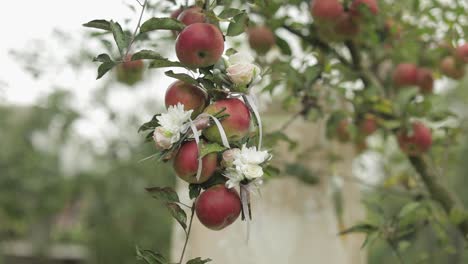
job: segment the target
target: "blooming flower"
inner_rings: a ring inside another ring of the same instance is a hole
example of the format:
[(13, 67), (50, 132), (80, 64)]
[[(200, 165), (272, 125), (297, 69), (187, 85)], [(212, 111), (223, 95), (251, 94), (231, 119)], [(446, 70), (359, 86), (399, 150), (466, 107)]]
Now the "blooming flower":
[(242, 149), (233, 149), (223, 152), (223, 162), (227, 168), (225, 175), (228, 179), (226, 186), (231, 189), (234, 186), (238, 186), (242, 181), (246, 179), (251, 181), (259, 179), (263, 176), (264, 172), (262, 166), (262, 164), (270, 159), (271, 155), (266, 151), (257, 151), (256, 147), (250, 147), (250, 148), (243, 144)]
[(158, 121), (160, 126), (155, 129), (153, 136), (157, 146), (162, 149), (167, 149), (171, 148), (173, 144), (180, 140), (181, 133), (185, 133), (189, 127), (187, 123), (190, 119), (193, 110), (185, 111), (184, 108), (184, 104), (178, 103), (177, 105), (169, 107), (167, 113), (164, 113), (157, 117), (156, 117)]
[(229, 57), (228, 62), (229, 66), (226, 70), (228, 76), (235, 85), (240, 86), (245, 86), (249, 84), (257, 78), (262, 78), (260, 77), (261, 69), (257, 65), (253, 63), (254, 61), (253, 57), (246, 53), (235, 53)]

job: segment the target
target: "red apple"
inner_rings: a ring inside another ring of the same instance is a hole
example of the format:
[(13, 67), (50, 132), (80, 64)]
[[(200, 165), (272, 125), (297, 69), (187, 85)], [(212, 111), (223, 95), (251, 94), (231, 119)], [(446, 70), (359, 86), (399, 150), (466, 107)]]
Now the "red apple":
[(202, 8), (198, 7), (199, 6), (195, 6), (187, 9), (180, 13), (180, 15), (176, 18), (187, 26), (195, 23), (205, 23), (206, 21), (206, 16)]
[(377, 120), (376, 120), (375, 116), (370, 114), (366, 114), (364, 118), (361, 122), (359, 126), (360, 131), (366, 136), (368, 136), (374, 133), (378, 128)]
[(249, 43), (251, 48), (260, 54), (264, 54), (268, 52), (275, 44), (275, 37), (271, 29), (265, 26), (257, 26), (255, 27), (251, 27), (248, 31), (247, 30)]
[(144, 64), (142, 60), (138, 60), (132, 61), (132, 55), (127, 55), (124, 60), (124, 62), (118, 65), (117, 66), (117, 80), (120, 82), (130, 85), (132, 85), (142, 80), (144, 68)]
[(468, 63), (468, 43), (465, 44), (460, 46), (456, 48), (455, 54), (456, 54), (457, 59), (461, 61), (461, 62)]
[(440, 66), (441, 68), (441, 72), (445, 75), (454, 79), (458, 80), (464, 77), (465, 72), (462, 65), (458, 65), (456, 60), (455, 58), (451, 56), (446, 56), (442, 61)]
[(224, 39), (220, 30), (215, 25), (204, 23), (195, 23), (186, 27), (179, 35), (176, 41), (176, 53), (181, 63), (191, 68), (201, 68), (210, 66), (216, 63), (221, 57), (224, 51)]
[(358, 35), (360, 31), (360, 27), (358, 23), (352, 19), (352, 16), (347, 12), (343, 12), (341, 16), (339, 17), (335, 26), (335, 32), (340, 35), (346, 38), (352, 38)]
[[(204, 112), (210, 114), (215, 114), (219, 112), (225, 108), (225, 111), (221, 114), (227, 114), (230, 116), (221, 121), (222, 127), (223, 127), (229, 142), (233, 142), (238, 141), (247, 135), (249, 131), (251, 118), (250, 112), (246, 105), (239, 99), (232, 98), (228, 99), (219, 100), (213, 103), (206, 108)], [(221, 137), (217, 127), (213, 125), (209, 128), (204, 130), (203, 134), (208, 140), (220, 143), (222, 143)]]
[(377, 15), (379, 13), (379, 9), (378, 4), (376, 0), (354, 0), (351, 5), (350, 7), (350, 11), (353, 16), (358, 17), (362, 14), (360, 14), (360, 9), (363, 8), (364, 4), (374, 15)]
[(422, 123), (420, 122), (416, 122), (412, 124), (413, 131), (410, 135), (405, 129), (400, 131), (397, 136), (399, 145), (401, 150), (405, 153), (409, 155), (414, 156), (421, 154), (428, 151), (432, 144), (432, 137), (431, 130)]
[[(171, 18), (176, 19), (177, 19), (180, 14), (185, 10), (184, 7), (179, 7), (178, 9), (174, 10), (171, 14)], [(172, 31), (173, 36), (176, 37), (177, 37), (178, 32), (176, 31)]]
[(414, 86), (418, 85), (418, 68), (415, 64), (407, 63), (400, 63), (396, 68), (393, 75), (393, 80), (394, 84), (398, 87), (405, 86)]
[(339, 17), (343, 14), (344, 10), (343, 5), (337, 0), (311, 0), (310, 5), (310, 11), (313, 18), (319, 22), (330, 22), (335, 23)]
[(204, 110), (207, 105), (208, 100), (206, 92), (199, 87), (178, 80), (171, 84), (167, 90), (165, 96), (165, 103), (166, 107), (176, 105), (180, 103), (184, 105), (184, 111), (193, 110), (192, 117), (193, 119), (200, 114)]
[(433, 91), (434, 84), (434, 80), (433, 76), (432, 71), (426, 68), (421, 68), (419, 69), (418, 70), (418, 86), (420, 87), (420, 91), (425, 94), (432, 93)]
[(196, 200), (195, 208), (197, 216), (201, 223), (208, 228), (214, 230), (221, 230), (233, 223), (239, 216), (241, 212), (241, 201), (239, 195), (235, 189), (229, 189), (222, 185), (216, 185), (203, 192)]
[[(197, 145), (195, 141), (190, 141), (182, 144), (175, 157), (174, 156), (173, 166), (175, 170), (178, 177), (185, 181), (189, 183), (202, 183), (208, 180), (212, 176), (215, 171), (217, 167), (217, 153), (212, 153), (207, 155), (202, 158), (202, 170), (201, 175), (199, 181), (197, 181), (196, 176), (198, 168), (198, 149)], [(203, 142), (199, 143), (203, 145)]]

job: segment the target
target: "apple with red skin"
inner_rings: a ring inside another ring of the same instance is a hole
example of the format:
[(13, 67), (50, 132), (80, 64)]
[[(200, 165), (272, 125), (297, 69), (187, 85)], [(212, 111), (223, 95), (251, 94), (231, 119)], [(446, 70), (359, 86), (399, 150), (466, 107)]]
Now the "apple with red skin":
[(394, 84), (398, 87), (407, 86), (417, 86), (418, 84), (418, 72), (419, 74), (418, 68), (415, 64), (409, 63), (400, 63), (396, 68), (393, 75), (393, 80)]
[(207, 19), (203, 9), (197, 6), (193, 6), (181, 12), (177, 19), (183, 23), (187, 26), (196, 23), (205, 23)]
[(376, 0), (354, 0), (351, 5), (350, 8), (350, 10), (351, 14), (355, 17), (359, 17), (361, 16), (360, 11), (360, 7), (361, 9), (363, 5), (367, 6), (368, 7), (372, 14), (376, 15), (379, 13), (379, 9), (378, 4)]
[[(175, 19), (179, 18), (177, 17), (186, 9), (183, 7), (181, 7), (175, 10), (171, 13), (171, 18)], [(172, 31), (173, 36), (176, 37), (178, 33), (177, 31)]]
[(117, 65), (117, 80), (120, 82), (130, 85), (132, 85), (142, 80), (144, 69), (144, 64), (142, 60), (138, 60), (132, 61), (132, 55), (127, 55), (124, 60), (121, 64)]
[(466, 43), (456, 48), (455, 52), (457, 59), (464, 63), (468, 63), (468, 43)]
[[(244, 137), (249, 133), (251, 118), (250, 112), (246, 105), (241, 100), (234, 98), (229, 98), (227, 99), (219, 100), (213, 103), (206, 108), (204, 112), (205, 113), (213, 115), (218, 113), (224, 109), (226, 109), (220, 115), (228, 114), (229, 116), (222, 120), (221, 123), (229, 142), (233, 142), (238, 141)], [(219, 143), (223, 143), (217, 126), (213, 125), (203, 131), (203, 134), (208, 140)]]
[(224, 51), (224, 39), (220, 30), (214, 25), (206, 23), (195, 23), (188, 26), (183, 30), (179, 34), (176, 41), (176, 53), (181, 63), (190, 68), (204, 68), (215, 64), (221, 57)]
[(195, 205), (195, 211), (198, 218), (204, 226), (212, 230), (221, 230), (235, 222), (241, 213), (241, 201), (239, 195), (235, 189), (229, 189), (222, 185), (216, 185), (211, 187), (202, 193), (197, 199)]
[(378, 127), (377, 121), (375, 116), (370, 114), (366, 114), (359, 126), (359, 129), (363, 135), (368, 136), (372, 134), (376, 131), (377, 131)]
[(346, 38), (352, 38), (358, 35), (360, 31), (360, 25), (354, 20), (349, 12), (343, 12), (341, 16), (339, 17), (337, 22), (335, 26), (335, 31), (337, 34)]
[(319, 22), (329, 22), (336, 23), (339, 17), (343, 14), (344, 10), (343, 5), (337, 0), (311, 0), (310, 5), (310, 11), (313, 18)]
[(268, 52), (275, 44), (275, 37), (271, 29), (265, 26), (256, 26), (248, 29), (247, 33), (248, 35), (248, 40), (251, 48), (260, 54), (264, 54)]
[(191, 117), (193, 119), (200, 114), (204, 110), (208, 103), (208, 98), (206, 92), (199, 87), (193, 85), (179, 80), (177, 80), (169, 86), (166, 92), (165, 97), (165, 102), (166, 108), (176, 105), (180, 103), (184, 105), (184, 111), (193, 110)]
[(456, 60), (453, 56), (446, 56), (442, 61), (440, 66), (442, 74), (457, 80), (462, 79), (465, 73), (463, 65), (459, 65)]
[(351, 137), (349, 130), (350, 121), (346, 118), (339, 121), (336, 130), (336, 134), (339, 141), (344, 143), (345, 142), (349, 141)]
[[(196, 176), (198, 168), (198, 158), (199, 156), (198, 147), (195, 141), (189, 141), (184, 143), (183, 143), (174, 158), (173, 163), (173, 167), (175, 170), (178, 177), (185, 181), (189, 183), (202, 183), (208, 180), (214, 173), (218, 165), (216, 153), (211, 153), (207, 155), (202, 158), (202, 168), (201, 175), (199, 181), (197, 181)], [(199, 143), (203, 145), (203, 142)]]
[(418, 81), (417, 81), (421, 92), (427, 94), (432, 93), (433, 91), (434, 84), (434, 80), (433, 76), (432, 71), (426, 68), (419, 68), (418, 71), (418, 77), (417, 75)]
[(426, 152), (429, 150), (432, 144), (432, 137), (431, 130), (422, 123), (420, 122), (414, 122), (412, 125), (412, 133), (410, 134), (404, 129), (400, 130), (397, 135), (398, 142), (401, 150), (405, 153), (412, 156), (416, 156)]

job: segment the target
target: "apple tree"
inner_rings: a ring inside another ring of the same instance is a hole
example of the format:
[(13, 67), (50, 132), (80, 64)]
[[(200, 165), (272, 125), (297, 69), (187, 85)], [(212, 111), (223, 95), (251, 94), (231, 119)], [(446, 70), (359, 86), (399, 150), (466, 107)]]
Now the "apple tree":
[[(311, 122), (325, 120), (328, 139), (354, 145), (358, 153), (373, 147), (367, 143), (370, 137), (379, 139), (382, 153), (392, 146), (398, 146), (399, 162), (407, 165), (409, 175), (406, 182), (417, 182), (403, 191), (411, 197), (402, 204), (390, 220), (375, 205), (369, 209), (376, 216), (346, 229), (341, 234), (358, 232), (367, 234), (366, 246), (378, 239), (387, 242), (401, 261), (402, 242), (424, 225), (441, 225), (440, 233), (453, 228), (459, 237), (468, 240), (468, 214), (451, 189), (441, 183), (446, 172), (442, 169), (449, 146), (459, 144), (463, 138), (463, 117), (446, 102), (447, 86), (463, 82), (468, 55), (467, 3), (462, 1), (422, 0), (400, 1), (368, 0), (255, 0), (245, 1), (225, 0), (169, 1), (145, 0), (134, 3), (141, 9), (135, 28), (124, 29), (117, 21), (97, 19), (83, 25), (101, 31), (94, 36), (114, 40), (107, 52), (96, 56), (94, 61), (99, 62), (98, 79), (116, 67), (118, 79), (131, 85), (142, 78), (141, 72), (166, 68), (165, 74), (177, 80), (168, 88), (165, 99), (167, 112), (156, 114), (139, 129), (155, 147), (155, 158), (163, 162), (172, 161), (177, 176), (187, 182), (192, 205), (182, 204), (176, 192), (170, 188), (150, 187), (147, 192), (164, 204), (186, 232), (187, 238), (178, 263), (182, 264), (194, 214), (208, 229), (221, 230), (239, 218), (248, 222), (255, 214), (251, 209), (249, 195), (261, 186), (262, 179), (274, 176), (283, 170), (270, 165), (272, 156), (262, 143), (292, 140), (280, 131), (270, 135), (264, 133), (254, 91), (260, 90), (278, 97), (285, 111), (291, 112), (293, 119), (302, 118)], [(138, 250), (138, 258), (147, 263), (169, 263), (165, 257), (151, 250)], [(178, 60), (168, 60), (166, 51), (153, 44), (165, 41), (174, 49)], [(246, 42), (256, 54), (254, 58), (237, 49)], [(209, 259), (196, 258), (186, 263), (207, 263)], [(148, 12), (153, 16), (148, 19), (143, 19)]]

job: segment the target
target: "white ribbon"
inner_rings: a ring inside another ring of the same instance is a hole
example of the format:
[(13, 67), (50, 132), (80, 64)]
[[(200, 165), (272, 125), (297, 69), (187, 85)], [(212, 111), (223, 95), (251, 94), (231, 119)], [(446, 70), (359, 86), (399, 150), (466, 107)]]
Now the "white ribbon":
[(257, 148), (260, 152), (262, 145), (263, 132), (262, 127), (262, 121), (257, 107), (252, 95), (248, 94), (246, 95), (244, 95), (246, 102), (250, 107), (255, 116), (259, 130), (258, 148)]
[(199, 145), (200, 141), (200, 136), (196, 127), (194, 123), (190, 117), (189, 121), (189, 125), (193, 133), (195, 141), (197, 146), (198, 158), (198, 167), (196, 176), (197, 182), (200, 180), (202, 169), (202, 160), (201, 153)]
[(250, 206), (250, 191), (248, 187), (249, 184), (246, 185), (242, 184), (240, 186), (240, 192), (242, 209), (244, 218), (243, 220), (245, 220), (247, 225), (246, 234), (246, 242), (248, 243), (250, 236), (250, 223), (251, 217), (249, 208)]

